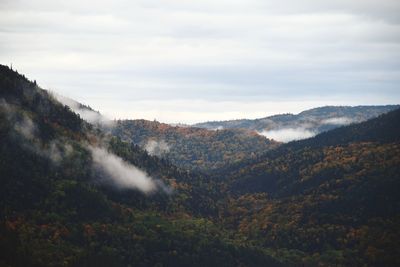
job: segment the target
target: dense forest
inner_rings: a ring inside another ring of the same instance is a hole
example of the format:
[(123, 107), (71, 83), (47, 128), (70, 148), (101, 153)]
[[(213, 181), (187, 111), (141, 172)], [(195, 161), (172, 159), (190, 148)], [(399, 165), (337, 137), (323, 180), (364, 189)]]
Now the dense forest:
[[(213, 169), (206, 173), (175, 166), (173, 161), (159, 156), (161, 152), (150, 149), (141, 143), (150, 134), (159, 143), (160, 133), (171, 135), (173, 139), (187, 138), (194, 155), (203, 153), (198, 129), (186, 128), (179, 129), (158, 123), (138, 121), (123, 129), (106, 131), (85, 121), (68, 107), (60, 103), (48, 92), (6, 66), (0, 66), (0, 230), (0, 266), (399, 266), (400, 241), (400, 110), (396, 110), (367, 121), (325, 132), (313, 138), (281, 145), (272, 149), (270, 141), (253, 137), (238, 139), (236, 131), (207, 131), (209, 144), (215, 144), (215, 153), (221, 150), (223, 164), (218, 163), (221, 158), (202, 159), (207, 163), (203, 167)], [(238, 156), (252, 146), (262, 147), (253, 157)]]
[[(237, 231), (258, 241), (260, 245), (288, 250), (292, 256), (320, 263), (324, 261), (327, 266), (336, 264), (340, 266), (398, 266), (400, 217), (400, 198), (398, 192), (400, 185), (400, 148), (399, 144), (400, 120), (400, 109), (386, 115), (365, 123), (335, 130), (315, 138), (286, 145), (272, 152), (255, 162), (240, 165), (224, 170), (221, 185), (228, 197), (223, 217), (227, 224)], [(304, 252), (310, 254), (305, 257)]]
[(340, 127), (344, 124), (349, 124), (364, 121), (400, 107), (395, 105), (381, 106), (333, 107), (316, 108), (302, 112), (297, 115), (289, 114), (277, 115), (255, 120), (240, 120), (217, 122), (209, 122), (196, 124), (192, 127), (183, 125), (173, 126), (155, 121), (139, 120), (119, 120), (112, 128), (102, 127), (123, 140), (136, 144), (151, 154), (166, 159), (175, 165), (184, 168), (201, 171), (206, 173), (236, 163), (253, 160), (262, 155), (267, 151), (277, 147), (282, 143), (264, 137), (269, 131), (276, 132), (272, 136), (279, 135), (279, 131), (291, 130), (301, 135), (303, 131), (310, 136)]
[[(164, 161), (149, 155), (138, 147), (104, 134), (84, 121), (67, 107), (57, 102), (48, 92), (41, 89), (33, 82), (2, 65), (0, 69), (1, 115), (0, 134), (1, 138), (0, 155), (1, 192), (0, 197), (0, 244), (1, 252), (0, 265), (5, 266), (202, 266), (206, 265), (235, 266), (258, 266), (265, 263), (275, 266), (281, 266), (280, 262), (272, 257), (269, 251), (254, 246), (248, 242), (238, 242), (231, 238), (231, 234), (211, 219), (217, 214), (215, 190), (208, 190), (211, 186), (204, 177), (175, 167)], [(95, 154), (90, 151), (91, 146), (104, 147), (114, 160), (118, 158), (144, 171), (156, 181), (157, 189), (153, 192), (142, 192), (137, 189), (115, 185), (93, 164)]]
[(112, 129), (112, 134), (117, 136), (124, 140), (138, 145), (145, 149), (150, 153), (169, 160), (172, 163), (178, 166), (190, 169), (199, 170), (204, 172), (248, 159), (253, 159), (263, 154), (268, 150), (277, 147), (279, 143), (269, 140), (253, 131), (243, 129), (211, 130), (190, 127), (172, 126), (154, 121), (138, 120), (123, 120), (117, 122), (116, 126)]

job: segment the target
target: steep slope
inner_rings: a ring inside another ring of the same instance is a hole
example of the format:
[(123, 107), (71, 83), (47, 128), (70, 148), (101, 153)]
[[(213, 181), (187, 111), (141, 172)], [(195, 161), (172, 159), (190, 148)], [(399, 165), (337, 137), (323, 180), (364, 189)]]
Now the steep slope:
[(357, 106), (353, 107), (345, 106), (328, 106), (307, 110), (295, 115), (291, 114), (276, 115), (254, 120), (238, 120), (215, 122), (208, 122), (196, 124), (193, 126), (208, 129), (247, 129), (256, 131), (270, 138), (285, 142), (310, 137), (322, 132), (353, 123), (358, 123), (378, 116), (382, 114), (393, 110), (400, 107), (397, 105), (388, 105), (386, 106)]
[(231, 234), (214, 223), (211, 219), (215, 212), (215, 193), (205, 185), (206, 179), (202, 176), (179, 169), (146, 153), (138, 147), (129, 145), (116, 138), (105, 135), (98, 129), (87, 123), (65, 106), (54, 100), (52, 96), (24, 77), (4, 66), (0, 66), (0, 186), (0, 266), (206, 266), (232, 266), (236, 265), (255, 266), (265, 263), (274, 266), (281, 266), (263, 249), (255, 248), (247, 243), (240, 243), (230, 238)]
[(289, 143), (228, 167), (215, 170), (213, 176), (206, 176), (176, 167), (164, 160), (149, 155), (138, 146), (123, 141), (86, 122), (39, 87), (22, 76), (4, 66), (0, 66), (0, 201), (0, 266), (262, 266), (399, 266), (400, 241), (400, 201), (398, 192), (400, 188), (400, 110), (394, 111), (365, 122), (335, 129), (306, 140)]
[(189, 127), (182, 127), (172, 126), (163, 123), (141, 120), (125, 120), (123, 121), (118, 121), (111, 131), (113, 135), (117, 136), (124, 140), (138, 145), (145, 149), (150, 153), (167, 159), (177, 166), (204, 171), (214, 169), (246, 159), (252, 159), (264, 153), (269, 149), (277, 147), (278, 143), (271, 141), (260, 135), (254, 132), (246, 130), (211, 130)]
[(221, 177), (221, 187), (228, 196), (223, 208), (225, 224), (253, 239), (262, 246), (273, 247), (281, 251), (287, 249), (286, 257), (311, 264), (349, 266), (398, 266), (400, 262), (397, 256), (400, 251), (399, 237), (400, 221), (400, 137), (400, 109), (393, 111), (362, 123), (336, 129), (306, 140), (294, 142), (284, 145), (251, 162), (245, 162), (219, 172), (215, 178)]

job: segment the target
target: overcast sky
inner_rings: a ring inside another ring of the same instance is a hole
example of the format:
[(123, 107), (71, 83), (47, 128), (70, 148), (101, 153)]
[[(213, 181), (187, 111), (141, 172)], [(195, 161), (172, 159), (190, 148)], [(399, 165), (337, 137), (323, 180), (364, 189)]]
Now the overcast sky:
[(38, 82), (44, 88), (49, 89), (87, 104), (112, 118), (134, 118), (157, 119), (161, 121), (190, 123), (209, 120), (262, 117), (276, 113), (299, 112), (304, 109), (325, 105), (400, 104), (400, 0), (282, 0), (278, 1), (258, 0), (134, 0), (94, 1), (70, 0), (66, 1), (48, 0), (0, 0), (0, 63), (14, 66), (19, 72)]

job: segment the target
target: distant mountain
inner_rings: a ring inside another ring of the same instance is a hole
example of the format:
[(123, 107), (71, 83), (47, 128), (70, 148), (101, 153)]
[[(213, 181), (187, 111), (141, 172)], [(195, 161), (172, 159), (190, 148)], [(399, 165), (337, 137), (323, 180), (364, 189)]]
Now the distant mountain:
[(364, 121), (400, 107), (399, 105), (387, 105), (385, 106), (357, 106), (353, 107), (345, 106), (327, 106), (304, 111), (296, 115), (292, 114), (288, 114), (276, 115), (254, 120), (243, 119), (243, 120), (220, 121), (199, 123), (192, 126), (209, 129), (247, 129), (255, 131), (271, 139), (282, 142), (304, 139), (314, 136), (319, 133), (333, 129), (341, 126)]
[(253, 131), (242, 129), (212, 130), (203, 129), (192, 127), (173, 126), (155, 121), (137, 120), (124, 120), (117, 122), (111, 130), (111, 133), (125, 141), (134, 143), (146, 150), (151, 154), (167, 159), (174, 164), (181, 167), (203, 171), (207, 171), (247, 159), (253, 159), (260, 155), (264, 154), (267, 150), (277, 147), (279, 144), (264, 137), (259, 135)]
[(224, 215), (225, 224), (230, 225), (232, 229), (249, 236), (264, 246), (287, 251), (286, 257), (303, 261), (306, 266), (361, 266), (399, 266), (400, 262), (397, 256), (400, 252), (399, 240), (400, 236), (400, 108), (362, 123), (350, 125), (326, 132), (309, 139), (290, 143), (268, 152), (256, 160), (241, 163), (218, 171), (215, 175), (215, 179), (219, 179), (228, 201)]

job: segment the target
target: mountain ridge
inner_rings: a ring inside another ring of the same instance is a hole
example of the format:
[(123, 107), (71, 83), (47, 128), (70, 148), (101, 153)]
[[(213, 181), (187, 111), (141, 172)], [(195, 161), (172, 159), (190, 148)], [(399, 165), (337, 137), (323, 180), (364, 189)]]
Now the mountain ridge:
[[(100, 124), (87, 122), (65, 105), (58, 102), (48, 93), (22, 76), (0, 65), (0, 213), (0, 265), (11, 266), (272, 266), (398, 266), (400, 214), (400, 109), (363, 122), (340, 127), (305, 140), (290, 142), (253, 158), (226, 166), (208, 174), (177, 167), (166, 160), (149, 154), (138, 145), (121, 139), (104, 130)], [(137, 184), (151, 178), (153, 186)], [(167, 132), (170, 126), (152, 124), (160, 126)], [(184, 129), (185, 133), (198, 130)]]
[(256, 131), (260, 134), (277, 141), (285, 142), (302, 139), (317, 135), (319, 133), (331, 130), (338, 127), (354, 123), (358, 123), (380, 115), (400, 107), (399, 105), (369, 106), (329, 106), (319, 107), (303, 111), (297, 114), (279, 114), (252, 120), (248, 119), (240, 120), (234, 120), (199, 123), (192, 126), (209, 129), (239, 129), (241, 128)]

